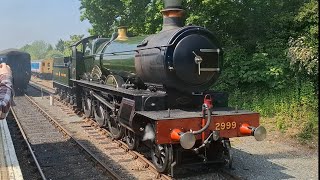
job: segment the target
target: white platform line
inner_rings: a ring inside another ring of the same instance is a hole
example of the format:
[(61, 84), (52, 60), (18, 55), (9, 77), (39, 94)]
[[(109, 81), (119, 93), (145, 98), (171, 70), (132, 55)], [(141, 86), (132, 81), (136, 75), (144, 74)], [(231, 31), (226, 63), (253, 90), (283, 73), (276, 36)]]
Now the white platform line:
[(0, 180), (7, 180), (8, 178), (8, 174), (6, 162), (4, 152), (4, 148), (3, 144), (4, 144), (2, 136), (3, 127), (2, 129), (2, 124), (0, 121)]
[(10, 180), (23, 180), (23, 177), (16, 154), (11, 137), (6, 120), (0, 120), (1, 129), (3, 146), (4, 148), (4, 153), (6, 161), (6, 165), (8, 169), (8, 175)]

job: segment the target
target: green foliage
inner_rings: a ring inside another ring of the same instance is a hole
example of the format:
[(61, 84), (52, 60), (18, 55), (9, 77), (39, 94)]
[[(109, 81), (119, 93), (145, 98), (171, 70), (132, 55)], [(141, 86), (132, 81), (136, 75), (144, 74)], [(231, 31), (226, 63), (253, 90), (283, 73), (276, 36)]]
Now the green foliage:
[(154, 0), (146, 6), (146, 10), (144, 20), (144, 30), (138, 34), (152, 34), (158, 32), (162, 29), (162, 24), (163, 22), (162, 15), (160, 12), (163, 8), (163, 4), (162, 2), (158, 0)]
[(34, 41), (34, 42), (29, 45), (29, 44), (26, 45), (21, 48), (21, 50), (29, 53), (30, 55), (32, 60), (37, 60), (42, 59), (46, 57), (48, 51), (51, 50), (52, 50), (52, 46), (49, 44), (43, 41)]
[(278, 108), (276, 116), (278, 119), (277, 124), (279, 128), (285, 131), (292, 128), (297, 129), (297, 133), (294, 135), (300, 138), (309, 139), (318, 134), (318, 103), (317, 96), (314, 92), (314, 87), (309, 83), (303, 85), (302, 91), (302, 95), (298, 96), (296, 91), (293, 97), (291, 94), (291, 98), (281, 102), (276, 108)]
[[(163, 6), (161, 1), (139, 0), (103, 0), (105, 1), (97, 0), (81, 0), (81, 20), (87, 19), (92, 24), (92, 28), (89, 32), (93, 35), (97, 35), (110, 36), (115, 29), (115, 26), (128, 26), (130, 33), (137, 35), (153, 33), (160, 30), (162, 20), (160, 12)], [(119, 16), (121, 20), (119, 22), (116, 20)]]
[(20, 50), (27, 52), (31, 55), (31, 59), (34, 60), (38, 60), (46, 58), (52, 58), (57, 57), (70, 56), (71, 54), (71, 50), (70, 46), (74, 43), (79, 41), (80, 40), (85, 36), (83, 35), (71, 35), (69, 40), (65, 40), (60, 39), (56, 45), (54, 49), (51, 44), (49, 44), (44, 41), (34, 41), (33, 43), (24, 45)]
[(290, 47), (288, 49), (287, 56), (289, 57), (291, 66), (293, 70), (298, 71), (300, 76), (305, 75), (309, 76), (314, 80), (318, 78), (319, 56), (318, 49), (319, 44), (318, 43), (318, 19), (319, 15), (318, 10), (318, 1), (312, 0), (309, 2), (304, 4), (300, 9), (298, 13), (295, 17), (295, 21), (297, 24), (297, 37), (295, 38), (291, 37), (288, 43)]
[(256, 91), (255, 89), (245, 92), (239, 90), (235, 90), (235, 92), (230, 94), (230, 105), (236, 107), (243, 109), (247, 109), (259, 112), (262, 116), (267, 117), (276, 117), (276, 124), (277, 128), (284, 132), (295, 130), (291, 135), (304, 139), (304, 140), (309, 139), (318, 135), (318, 100), (317, 95), (314, 91), (314, 87), (313, 83), (307, 82), (303, 84), (300, 94), (295, 87), (288, 88), (284, 90), (272, 90)]
[(64, 51), (66, 48), (64, 44), (64, 41), (61, 39), (59, 39), (59, 40), (55, 46), (55, 48), (57, 51), (64, 52)]
[(284, 57), (273, 57), (267, 53), (260, 53), (248, 54), (245, 49), (238, 45), (231, 48), (226, 49), (225, 52), (223, 70), (221, 76), (216, 84), (214, 85), (215, 89), (229, 91), (231, 91), (237, 88), (241, 89), (241, 91), (246, 91), (246, 89), (255, 89), (259, 90), (268, 89), (281, 89), (285, 87), (286, 83), (290, 77), (289, 67), (288, 69), (289, 64)]
[(51, 49), (53, 50), (49, 50), (46, 54), (46, 57), (44, 58), (50, 58), (63, 57), (64, 56), (63, 53), (57, 50)]
[(71, 45), (81, 40), (84, 36), (85, 35), (70, 35), (70, 39), (68, 40), (63, 41), (64, 48), (62, 49), (64, 49), (63, 54), (65, 56), (71, 56)]
[(103, 35), (105, 36), (110, 35), (113, 31), (113, 23), (115, 22), (115, 18), (123, 14), (123, 13), (125, 9), (123, 5), (122, 1), (116, 0), (81, 0), (81, 20), (88, 19), (92, 26), (92, 28), (90, 31), (91, 34), (99, 35)]

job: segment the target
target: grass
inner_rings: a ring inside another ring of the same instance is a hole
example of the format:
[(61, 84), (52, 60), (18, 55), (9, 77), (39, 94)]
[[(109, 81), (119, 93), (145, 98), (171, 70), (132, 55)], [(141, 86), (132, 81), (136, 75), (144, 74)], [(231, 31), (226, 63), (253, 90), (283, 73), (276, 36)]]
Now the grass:
[(229, 102), (230, 106), (236, 106), (243, 109), (247, 109), (259, 112), (262, 117), (269, 118), (276, 118), (275, 124), (277, 129), (284, 133), (296, 138), (301, 142), (305, 142), (312, 141), (316, 138), (318, 138), (318, 116), (318, 100), (317, 95), (314, 91), (314, 88), (311, 84), (305, 83), (301, 88), (300, 92), (293, 88), (289, 88), (285, 90), (273, 92), (269, 91), (260, 92), (242, 92), (238, 90), (233, 93), (230, 93), (230, 98)]

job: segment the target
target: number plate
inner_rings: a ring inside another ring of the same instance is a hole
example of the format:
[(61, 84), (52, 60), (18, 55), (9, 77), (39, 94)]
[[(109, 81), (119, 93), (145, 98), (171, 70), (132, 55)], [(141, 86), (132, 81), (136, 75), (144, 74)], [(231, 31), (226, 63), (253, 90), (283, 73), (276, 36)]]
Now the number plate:
[(215, 123), (215, 130), (229, 130), (236, 129), (237, 125), (238, 124), (234, 121), (230, 122), (219, 122)]

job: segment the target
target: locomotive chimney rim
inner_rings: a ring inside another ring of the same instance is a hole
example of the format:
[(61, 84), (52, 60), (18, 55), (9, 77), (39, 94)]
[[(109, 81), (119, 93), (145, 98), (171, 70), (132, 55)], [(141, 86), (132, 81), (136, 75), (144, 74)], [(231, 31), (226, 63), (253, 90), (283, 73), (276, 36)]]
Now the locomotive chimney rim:
[(117, 40), (123, 41), (128, 39), (127, 34), (127, 26), (119, 26), (118, 29), (118, 35)]
[(183, 10), (182, 7), (182, 0), (163, 0), (164, 6), (164, 10), (161, 11), (172, 10)]
[(164, 17), (183, 17), (184, 13), (184, 10), (180, 9), (181, 10), (173, 9), (175, 10), (171, 9), (169, 10), (163, 10), (161, 11)]
[(181, 6), (182, 0), (163, 0), (164, 4), (164, 8), (165, 7), (161, 12), (163, 15), (163, 26), (162, 30), (167, 30), (173, 28), (180, 27), (184, 26), (182, 17), (184, 16), (184, 11)]

